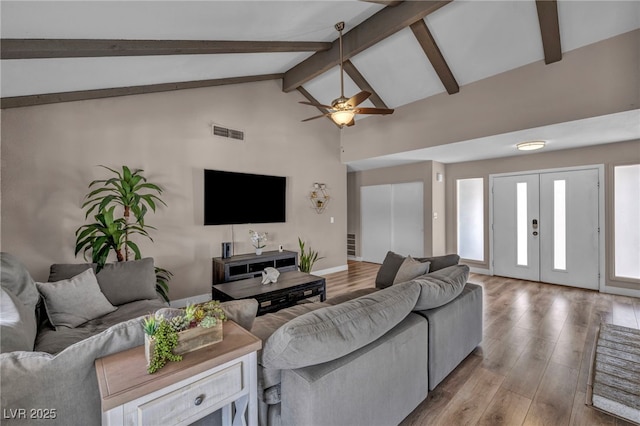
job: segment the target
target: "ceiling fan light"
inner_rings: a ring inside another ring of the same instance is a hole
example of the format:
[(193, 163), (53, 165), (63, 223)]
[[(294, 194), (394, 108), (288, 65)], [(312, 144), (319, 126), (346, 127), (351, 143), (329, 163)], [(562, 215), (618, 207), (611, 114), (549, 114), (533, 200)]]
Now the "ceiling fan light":
[(342, 126), (348, 124), (353, 119), (355, 115), (353, 111), (347, 111), (349, 110), (345, 111), (336, 111), (331, 114), (332, 119), (337, 125)]
[(537, 150), (543, 148), (545, 145), (545, 141), (539, 140), (537, 141), (530, 141), (518, 143), (516, 146), (518, 150), (524, 151), (528, 151)]

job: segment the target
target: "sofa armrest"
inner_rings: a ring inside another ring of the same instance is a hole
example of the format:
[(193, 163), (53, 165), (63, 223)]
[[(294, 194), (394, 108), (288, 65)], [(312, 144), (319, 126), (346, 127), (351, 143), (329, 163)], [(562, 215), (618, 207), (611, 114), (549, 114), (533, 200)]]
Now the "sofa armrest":
[[(55, 356), (44, 352), (13, 352), (0, 355), (0, 380), (5, 390), (0, 397), (0, 408), (3, 413), (20, 413), (21, 409), (25, 410), (26, 416), (15, 415), (11, 418), (3, 418), (3, 425), (89, 425), (101, 424), (101, 400), (94, 365), (95, 359), (144, 344), (144, 333), (140, 323), (140, 318), (136, 318), (113, 326), (101, 333), (69, 346)], [(31, 409), (54, 410), (55, 419), (33, 419), (29, 415)]]

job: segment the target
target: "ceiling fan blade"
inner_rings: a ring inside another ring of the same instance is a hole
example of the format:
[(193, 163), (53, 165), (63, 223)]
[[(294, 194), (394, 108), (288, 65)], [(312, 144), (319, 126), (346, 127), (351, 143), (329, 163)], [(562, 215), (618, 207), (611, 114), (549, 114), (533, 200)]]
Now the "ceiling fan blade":
[(362, 108), (356, 108), (354, 109), (354, 113), (359, 114), (381, 114), (385, 115), (388, 114), (392, 114), (394, 111), (394, 109), (382, 108), (374, 108), (364, 107)]
[(352, 97), (346, 102), (353, 107), (354, 107), (365, 101), (365, 100), (371, 96), (371, 93), (366, 91), (361, 91)]
[(302, 120), (300, 121), (305, 122), (319, 118), (320, 118), (331, 115), (329, 114), (331, 113), (328, 113), (324, 114), (312, 117)]
[(303, 101), (299, 101), (300, 104), (308, 105), (312, 106), (319, 107), (327, 109), (331, 109), (332, 107), (330, 106), (317, 103)]

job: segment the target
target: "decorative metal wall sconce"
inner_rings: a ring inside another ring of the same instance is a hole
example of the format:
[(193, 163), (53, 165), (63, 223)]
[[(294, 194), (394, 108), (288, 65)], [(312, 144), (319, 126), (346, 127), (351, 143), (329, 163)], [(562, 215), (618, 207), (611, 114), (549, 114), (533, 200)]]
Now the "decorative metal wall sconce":
[(326, 185), (323, 183), (313, 183), (313, 189), (310, 194), (309, 198), (313, 207), (316, 211), (319, 214), (323, 212), (330, 199), (330, 197), (326, 190)]

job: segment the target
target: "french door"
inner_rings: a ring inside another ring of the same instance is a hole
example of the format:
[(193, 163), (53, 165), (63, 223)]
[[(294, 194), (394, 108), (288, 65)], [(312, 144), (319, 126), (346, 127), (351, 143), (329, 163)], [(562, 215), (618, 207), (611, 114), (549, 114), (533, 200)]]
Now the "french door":
[(493, 177), (492, 198), (492, 224), (493, 244), (492, 248), (493, 274), (502, 276), (595, 289), (599, 288), (600, 243), (599, 230), (599, 169), (583, 169)]

